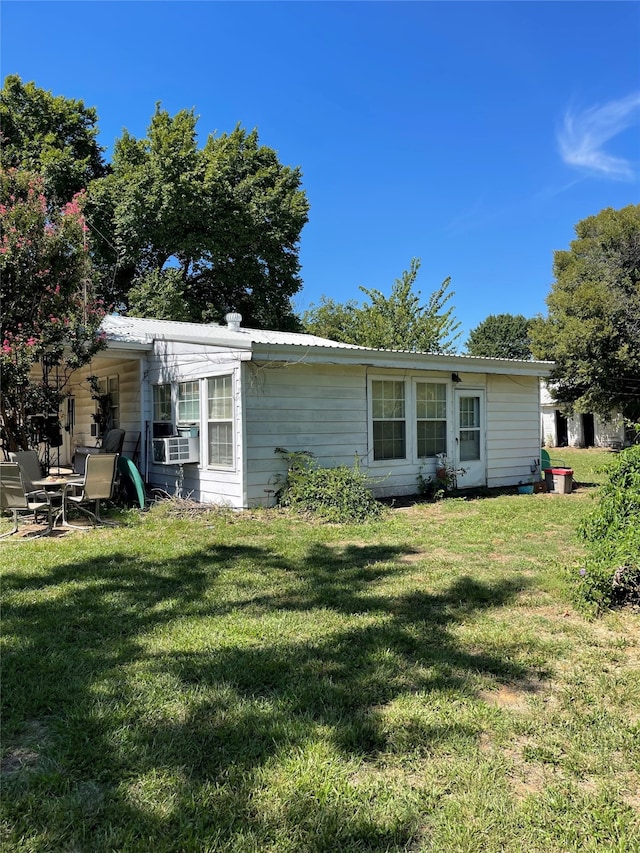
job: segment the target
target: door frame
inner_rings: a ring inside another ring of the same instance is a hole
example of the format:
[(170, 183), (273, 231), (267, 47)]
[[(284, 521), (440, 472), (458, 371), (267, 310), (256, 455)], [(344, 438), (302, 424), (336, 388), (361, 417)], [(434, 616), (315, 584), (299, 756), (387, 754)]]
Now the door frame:
[[(454, 434), (453, 438), (454, 458), (454, 466), (456, 470), (464, 468), (466, 472), (457, 475), (456, 487), (460, 489), (484, 487), (487, 483), (486, 444), (486, 395), (484, 389), (455, 387), (453, 396), (454, 414)], [(460, 428), (460, 399), (466, 397), (473, 397), (479, 400), (478, 426), (479, 434), (479, 460), (460, 460), (460, 443), (459, 438)]]

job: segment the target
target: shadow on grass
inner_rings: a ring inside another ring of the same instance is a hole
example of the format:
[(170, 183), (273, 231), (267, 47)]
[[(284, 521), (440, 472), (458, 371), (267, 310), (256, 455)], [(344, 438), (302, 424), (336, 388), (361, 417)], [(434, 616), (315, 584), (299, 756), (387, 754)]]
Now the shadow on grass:
[[(384, 711), (394, 700), (437, 692), (444, 697), (472, 698), (474, 677), (483, 672), (511, 682), (531, 675), (505, 655), (461, 649), (452, 630), (479, 610), (502, 606), (523, 588), (521, 577), (485, 585), (468, 577), (456, 578), (445, 591), (384, 592), (383, 586), (405, 570), (396, 560), (412, 548), (312, 545), (299, 563), (257, 546), (215, 546), (161, 563), (141, 561), (124, 552), (54, 569), (45, 577), (6, 573), (2, 587), (11, 602), (3, 607), (3, 670), (4, 748), (10, 754), (27, 726), (40, 725), (39, 758), (28, 773), (11, 773), (5, 780), (6, 821), (15, 827), (15, 837), (43, 837), (41, 850), (250, 850), (278, 846), (279, 833), (288, 838), (288, 850), (399, 850), (410, 842), (415, 828), (410, 816), (391, 820), (369, 807), (348, 805), (354, 794), (344, 773), (337, 776), (330, 795), (319, 798), (317, 787), (333, 763), (310, 758), (309, 779), (299, 778), (304, 761), (277, 778), (274, 813), (256, 808), (256, 799), (274, 768), (319, 746), (347, 764), (375, 758), (381, 751), (430, 750), (445, 742), (473, 741), (479, 732), (470, 724), (411, 716), (391, 729)], [(192, 619), (198, 622), (196, 637), (186, 630)]]

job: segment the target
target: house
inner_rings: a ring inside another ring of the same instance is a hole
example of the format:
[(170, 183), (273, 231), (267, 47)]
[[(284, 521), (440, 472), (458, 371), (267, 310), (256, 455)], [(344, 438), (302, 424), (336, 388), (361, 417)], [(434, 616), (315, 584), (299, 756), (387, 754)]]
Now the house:
[(107, 400), (110, 424), (127, 430), (124, 452), (134, 458), (148, 485), (200, 501), (224, 503), (238, 508), (272, 504), (279, 479), (285, 472), (286, 462), (275, 450), (311, 451), (322, 466), (352, 465), (357, 458), (378, 497), (417, 493), (418, 476), (435, 475), (436, 454), (446, 453), (450, 463), (459, 469), (459, 488), (510, 486), (531, 478), (540, 458), (540, 378), (547, 375), (551, 363), (370, 349), (308, 335), (242, 328), (240, 315), (227, 315), (227, 325), (202, 325), (113, 315), (102, 321), (109, 346), (71, 379), (66, 409), (62, 414), (64, 442), (59, 451), (61, 465), (87, 445), (95, 445), (98, 417), (87, 376), (94, 375)]
[(546, 382), (541, 382), (541, 429), (542, 443), (549, 447), (571, 446), (576, 447), (597, 447), (619, 449), (625, 445), (625, 424), (622, 416), (613, 414), (608, 420), (591, 413), (576, 413), (569, 415), (562, 412), (554, 398), (552, 392)]

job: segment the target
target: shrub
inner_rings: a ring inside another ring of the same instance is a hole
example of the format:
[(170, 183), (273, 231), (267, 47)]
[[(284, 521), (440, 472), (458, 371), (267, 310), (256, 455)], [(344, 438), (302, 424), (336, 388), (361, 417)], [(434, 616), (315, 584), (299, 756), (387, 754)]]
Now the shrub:
[(276, 498), (281, 506), (290, 507), (296, 511), (311, 513), (332, 522), (348, 523), (353, 522), (362, 522), (379, 517), (382, 511), (382, 506), (374, 497), (369, 487), (367, 477), (361, 472), (357, 456), (353, 468), (342, 465), (332, 468), (321, 468), (311, 453), (305, 451), (297, 452), (289, 452), (280, 447), (275, 451), (286, 458), (288, 467), (287, 474), (276, 494)]
[(579, 527), (579, 535), (587, 542), (589, 557), (586, 566), (580, 572), (581, 580), (576, 590), (577, 604), (596, 610), (601, 610), (613, 604), (636, 603), (640, 602), (640, 446), (633, 446), (621, 452), (607, 469), (607, 478), (601, 490), (597, 507), (586, 517)]

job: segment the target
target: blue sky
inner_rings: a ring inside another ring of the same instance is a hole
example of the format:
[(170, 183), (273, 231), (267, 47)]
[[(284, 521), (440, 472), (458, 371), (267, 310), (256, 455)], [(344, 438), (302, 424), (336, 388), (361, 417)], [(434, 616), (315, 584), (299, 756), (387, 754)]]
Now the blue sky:
[(455, 313), (464, 335), (491, 313), (543, 314), (552, 279), (553, 250), (568, 248), (576, 222), (607, 207), (619, 208), (640, 201), (640, 3), (631, 2), (206, 2), (135, 2), (3, 0), (0, 7), (2, 77), (12, 72), (54, 93), (83, 100), (98, 110), (101, 144), (109, 150), (124, 128), (143, 137), (157, 101), (172, 114), (183, 108), (195, 108), (201, 144), (211, 132), (230, 132), (236, 124), (258, 129), (261, 142), (277, 150), (282, 163), (300, 167), (311, 210), (301, 241), (303, 289), (295, 300), (299, 312), (326, 295), (338, 301), (362, 298), (359, 284), (388, 293), (414, 256), (422, 260), (417, 286), (425, 299), (450, 275)]

